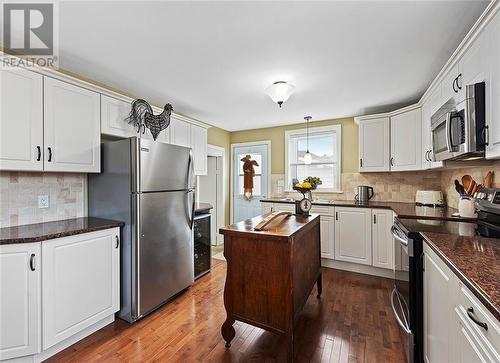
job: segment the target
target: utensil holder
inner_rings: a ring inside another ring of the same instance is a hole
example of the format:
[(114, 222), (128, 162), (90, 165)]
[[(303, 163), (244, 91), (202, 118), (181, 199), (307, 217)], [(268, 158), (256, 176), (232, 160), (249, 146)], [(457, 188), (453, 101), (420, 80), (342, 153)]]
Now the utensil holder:
[(477, 213), (476, 213), (474, 201), (469, 197), (465, 197), (461, 196), (459, 200), (458, 207), (459, 213), (461, 217), (469, 218), (473, 218), (477, 217)]

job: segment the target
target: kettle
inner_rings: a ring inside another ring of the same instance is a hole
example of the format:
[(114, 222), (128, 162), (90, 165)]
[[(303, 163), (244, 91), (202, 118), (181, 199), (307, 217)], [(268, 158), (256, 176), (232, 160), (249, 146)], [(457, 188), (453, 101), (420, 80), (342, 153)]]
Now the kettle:
[(369, 201), (373, 196), (374, 194), (373, 187), (367, 186), (358, 186), (355, 190), (355, 200), (361, 203), (365, 203)]

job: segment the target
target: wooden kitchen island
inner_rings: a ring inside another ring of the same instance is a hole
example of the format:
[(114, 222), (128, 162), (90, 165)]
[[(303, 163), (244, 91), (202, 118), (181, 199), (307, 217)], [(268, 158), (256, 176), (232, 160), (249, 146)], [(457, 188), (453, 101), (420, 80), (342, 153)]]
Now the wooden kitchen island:
[(266, 215), (253, 218), (220, 229), (220, 233), (224, 235), (224, 255), (227, 261), (227, 273), (224, 294), (224, 302), (227, 314), (227, 318), (220, 330), (228, 348), (235, 335), (234, 322), (238, 320), (287, 337), (288, 351), (288, 361), (293, 361), (294, 343), (294, 325), (316, 282), (319, 298), (321, 294), (320, 219), (317, 214), (306, 217), (293, 215), (289, 216), (280, 216), (267, 225), (263, 231), (253, 230)]

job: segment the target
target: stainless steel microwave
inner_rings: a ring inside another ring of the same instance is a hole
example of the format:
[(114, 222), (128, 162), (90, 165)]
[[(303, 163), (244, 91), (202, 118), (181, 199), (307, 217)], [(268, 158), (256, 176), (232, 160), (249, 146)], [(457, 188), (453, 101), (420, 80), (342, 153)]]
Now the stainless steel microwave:
[(483, 157), (486, 144), (486, 136), (487, 128), (485, 124), (485, 83), (483, 82), (466, 86), (465, 99), (458, 102), (453, 98), (448, 101), (437, 111), (431, 117), (432, 144), (433, 160), (438, 161), (460, 159), (475, 157)]

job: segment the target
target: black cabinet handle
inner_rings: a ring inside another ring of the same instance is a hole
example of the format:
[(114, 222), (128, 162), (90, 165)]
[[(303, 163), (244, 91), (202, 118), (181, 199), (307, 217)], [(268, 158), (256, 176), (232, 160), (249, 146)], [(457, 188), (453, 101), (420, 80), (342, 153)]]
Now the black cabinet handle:
[(37, 146), (37, 157), (36, 161), (40, 161), (41, 159), (41, 146)]
[(364, 166), (363, 165), (363, 162), (361, 157), (360, 159), (360, 167)]
[(48, 162), (51, 162), (52, 160), (52, 151), (51, 147), (48, 147), (48, 151), (49, 155), (48, 158)]
[(467, 314), (470, 319), (475, 323), (481, 327), (486, 330), (488, 330), (488, 326), (486, 323), (478, 321), (474, 315), (474, 311), (473, 307), (469, 307), (467, 310)]
[(335, 219), (338, 220), (338, 212), (336, 212), (335, 215)]
[[(462, 88), (463, 87), (459, 84), (462, 82), (459, 83), (459, 79), (461, 81), (462, 77), (462, 74), (461, 73), (457, 76), (456, 81), (457, 87), (460, 91)], [(458, 91), (457, 92), (458, 94)]]
[(120, 244), (120, 240), (118, 236), (116, 234), (115, 238), (116, 242), (115, 248), (118, 248)]
[(391, 157), (390, 160), (390, 165), (393, 166), (394, 166), (394, 157)]
[(373, 221), (375, 225), (377, 223), (376, 218), (376, 214), (373, 215)]
[(142, 134), (145, 134), (146, 130), (146, 125), (144, 124), (142, 125), (143, 129)]
[(455, 86), (457, 83), (457, 79), (458, 77), (454, 79), (452, 85), (453, 91), (456, 93), (458, 93), (458, 91)]
[(33, 271), (35, 271), (36, 266), (35, 265), (35, 254), (31, 254), (30, 261), (30, 269)]
[(143, 124), (139, 124), (136, 132), (139, 133), (140, 133), (142, 125)]

